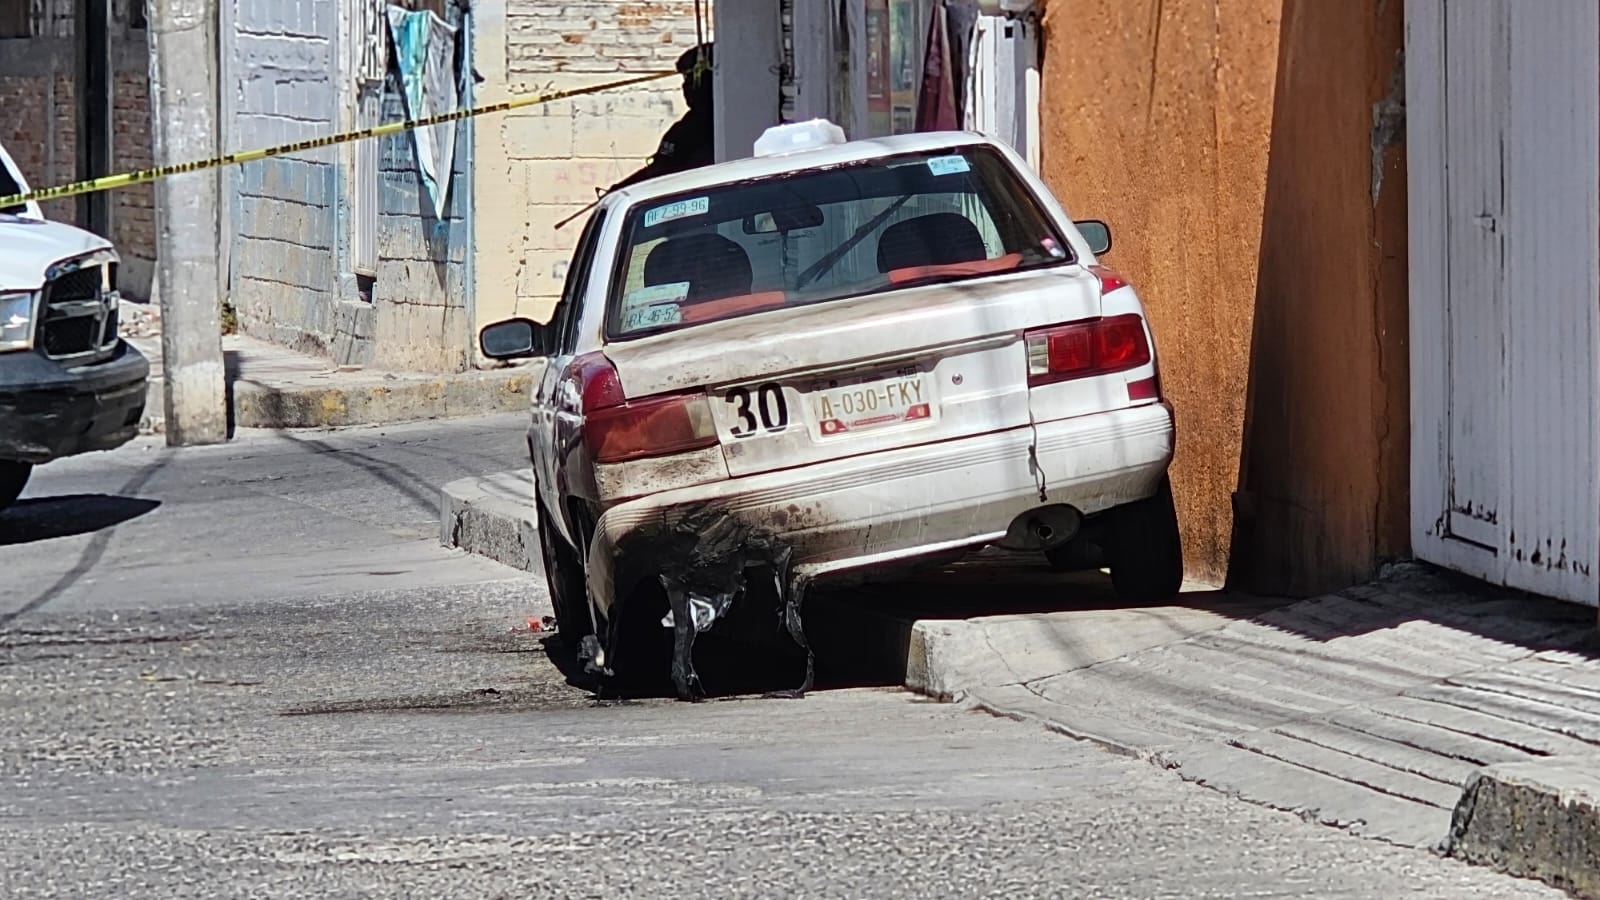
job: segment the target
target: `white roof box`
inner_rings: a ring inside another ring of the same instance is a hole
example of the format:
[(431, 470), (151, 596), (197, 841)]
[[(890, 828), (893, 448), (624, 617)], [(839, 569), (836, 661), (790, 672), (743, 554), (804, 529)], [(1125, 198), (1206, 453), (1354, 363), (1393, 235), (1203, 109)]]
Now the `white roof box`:
[(767, 129), (754, 144), (754, 156), (767, 157), (816, 149), (846, 143), (845, 134), (839, 126), (819, 117), (809, 121), (779, 125)]

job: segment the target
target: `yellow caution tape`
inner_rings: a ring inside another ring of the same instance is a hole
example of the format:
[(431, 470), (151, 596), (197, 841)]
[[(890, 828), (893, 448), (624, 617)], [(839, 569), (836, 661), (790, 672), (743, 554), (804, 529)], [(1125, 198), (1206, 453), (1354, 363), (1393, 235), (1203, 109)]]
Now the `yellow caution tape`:
[(354, 131), (262, 149), (237, 152), (213, 158), (135, 171), (52, 187), (21, 194), (0, 197), (0, 208), (36, 201), (59, 199), (142, 184), (168, 177), (332, 146), (358, 140), (395, 134), (418, 128), (536, 105), (635, 85), (677, 75), (675, 71), (653, 73), (593, 86), (543, 93), (420, 119), (394, 122)]

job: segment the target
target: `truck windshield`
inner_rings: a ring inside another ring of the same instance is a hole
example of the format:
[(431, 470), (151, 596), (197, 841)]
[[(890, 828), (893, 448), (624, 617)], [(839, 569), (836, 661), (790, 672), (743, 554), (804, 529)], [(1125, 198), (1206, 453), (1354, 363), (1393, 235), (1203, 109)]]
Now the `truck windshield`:
[(950, 281), (1071, 262), (1071, 248), (1006, 160), (989, 147), (970, 146), (930, 153), (907, 154), (836, 167), (807, 170), (663, 198), (636, 206), (628, 216), (608, 307), (607, 336), (626, 339), (777, 308), (816, 303), (921, 284)]

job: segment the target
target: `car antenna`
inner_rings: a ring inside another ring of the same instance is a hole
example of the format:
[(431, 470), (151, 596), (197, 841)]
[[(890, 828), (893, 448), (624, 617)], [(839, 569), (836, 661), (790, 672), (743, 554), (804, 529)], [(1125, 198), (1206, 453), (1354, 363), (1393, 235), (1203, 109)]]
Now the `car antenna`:
[(596, 206), (607, 193), (601, 189), (597, 187), (595, 189), (597, 196), (595, 200), (580, 209), (568, 217), (555, 224), (554, 228), (558, 230), (568, 224), (579, 216)]

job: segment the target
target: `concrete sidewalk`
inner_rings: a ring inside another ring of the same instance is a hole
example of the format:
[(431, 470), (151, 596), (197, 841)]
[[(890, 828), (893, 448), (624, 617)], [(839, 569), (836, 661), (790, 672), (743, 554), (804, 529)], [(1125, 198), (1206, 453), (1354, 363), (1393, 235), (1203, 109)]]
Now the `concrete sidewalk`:
[[(1186, 591), (1172, 607), (1127, 609), (1100, 587), (1006, 555), (984, 554), (911, 583), (858, 593), (859, 603), (872, 606), (873, 651), (900, 655), (907, 688), (1023, 721), (1153, 763), (1216, 791), (1389, 842), (1438, 850), (1600, 897), (1600, 660), (1593, 609), (1488, 589), (1414, 565), (1394, 566), (1376, 583), (1300, 602), (1203, 590)], [(531, 476), (526, 470), (446, 485), (440, 500), (443, 542), (537, 572), (537, 535), (530, 506)], [(972, 617), (986, 603), (1024, 610)]]
[[(966, 701), (995, 714), (1039, 722), (1053, 731), (1135, 756), (1226, 794), (1393, 843), (1430, 848), (1600, 897), (1600, 655), (1596, 654), (1594, 609), (1495, 591), (1403, 565), (1375, 584), (1289, 605), (1131, 653), (1090, 661), (1070, 651), (1074, 613), (1031, 617), (1027, 624), (981, 619), (960, 623), (917, 622), (913, 644), (929, 657), (960, 657), (941, 648), (952, 641), (995, 648), (997, 662), (936, 668), (938, 677), (962, 684)], [(1052, 632), (1061, 636), (1055, 649), (1038, 650)], [(994, 677), (1009, 666), (1018, 677)]]
[[(330, 360), (296, 352), (274, 344), (237, 334), (222, 337), (229, 389), (232, 427), (279, 429), (314, 428), (393, 423), (524, 410), (529, 408), (530, 367), (439, 374), (386, 371), (336, 365)], [(133, 325), (123, 327), (124, 336), (151, 361), (151, 377), (142, 431), (155, 434), (164, 430), (161, 338), (158, 318), (145, 314), (148, 305), (125, 301), (123, 318)]]

